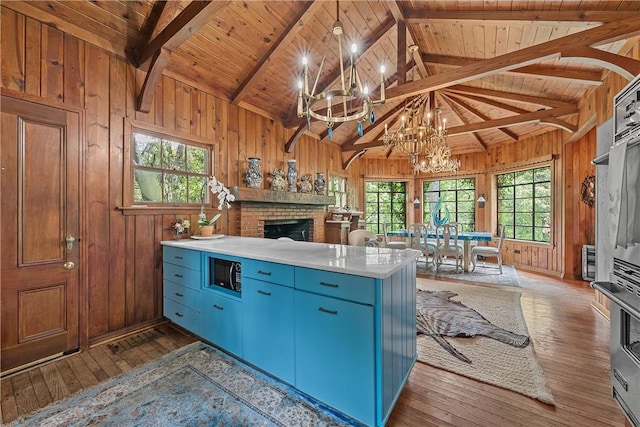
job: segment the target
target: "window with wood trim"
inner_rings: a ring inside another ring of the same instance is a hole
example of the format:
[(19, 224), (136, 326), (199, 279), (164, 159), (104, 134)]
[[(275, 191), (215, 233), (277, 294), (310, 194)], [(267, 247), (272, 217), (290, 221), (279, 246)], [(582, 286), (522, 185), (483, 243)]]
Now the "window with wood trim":
[(497, 205), (498, 225), (505, 224), (505, 237), (523, 240), (545, 242), (550, 242), (551, 234), (552, 212), (551, 175), (551, 166), (540, 167), (497, 175)]
[(367, 181), (365, 184), (365, 200), (366, 222), (366, 229), (378, 234), (384, 232), (383, 227), (383, 223), (387, 223), (390, 231), (406, 228), (406, 201), (407, 199), (405, 182), (380, 181)]
[(458, 179), (436, 180), (423, 182), (423, 198), (424, 202), (423, 217), (424, 222), (433, 223), (432, 216), (434, 208), (439, 198), (442, 197), (442, 202), (440, 216), (443, 217), (445, 208), (449, 210), (450, 216), (450, 221), (461, 223), (465, 231), (475, 231), (475, 178), (460, 178)]
[(212, 175), (212, 150), (210, 146), (176, 137), (161, 134), (138, 128), (134, 128), (131, 133), (132, 137), (131, 146), (132, 188), (131, 195), (133, 204), (143, 204), (198, 205), (207, 203), (209, 199), (209, 193), (206, 189), (207, 178)]

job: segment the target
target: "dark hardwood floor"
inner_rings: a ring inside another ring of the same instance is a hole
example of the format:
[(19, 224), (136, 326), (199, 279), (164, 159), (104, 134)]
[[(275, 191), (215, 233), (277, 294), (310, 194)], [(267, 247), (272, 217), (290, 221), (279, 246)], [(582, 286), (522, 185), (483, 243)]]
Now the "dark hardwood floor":
[[(417, 362), (388, 422), (390, 426), (625, 426), (625, 417), (611, 395), (609, 372), (609, 322), (590, 306), (593, 292), (584, 281), (562, 281), (519, 271), (522, 284), (522, 293), (522, 306), (534, 347), (556, 400), (556, 407), (550, 406), (516, 393), (473, 380)], [(150, 329), (2, 378), (1, 383), (1, 421), (6, 423), (31, 412), (163, 355), (197, 339), (165, 324)]]

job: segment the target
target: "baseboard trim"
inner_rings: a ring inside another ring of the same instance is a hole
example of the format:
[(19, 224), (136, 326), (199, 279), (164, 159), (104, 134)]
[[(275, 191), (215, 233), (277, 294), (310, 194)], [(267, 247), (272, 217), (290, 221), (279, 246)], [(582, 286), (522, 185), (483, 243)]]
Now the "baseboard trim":
[(153, 320), (127, 327), (96, 337), (89, 339), (89, 348), (102, 344), (116, 340), (122, 339), (124, 337), (135, 334), (153, 327), (168, 321), (165, 317)]

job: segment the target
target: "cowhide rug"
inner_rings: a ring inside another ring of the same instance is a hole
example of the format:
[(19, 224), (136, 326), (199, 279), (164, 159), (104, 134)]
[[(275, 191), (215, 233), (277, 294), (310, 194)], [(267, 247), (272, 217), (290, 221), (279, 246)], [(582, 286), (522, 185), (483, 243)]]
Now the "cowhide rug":
[(470, 363), (473, 362), (461, 353), (443, 337), (473, 337), (477, 335), (482, 335), (516, 347), (526, 347), (529, 343), (529, 336), (517, 334), (494, 325), (477, 312), (458, 301), (452, 301), (451, 297), (459, 295), (451, 291), (428, 291), (417, 289), (417, 333), (430, 336), (448, 352), (463, 362)]

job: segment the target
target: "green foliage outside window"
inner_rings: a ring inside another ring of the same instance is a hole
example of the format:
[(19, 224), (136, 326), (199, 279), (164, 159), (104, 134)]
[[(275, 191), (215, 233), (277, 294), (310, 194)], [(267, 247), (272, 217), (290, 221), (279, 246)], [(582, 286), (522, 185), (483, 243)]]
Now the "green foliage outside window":
[[(442, 197), (443, 202), (442, 206), (446, 206), (449, 210), (452, 222), (458, 222), (462, 224), (465, 231), (475, 231), (475, 178), (461, 178), (457, 179), (430, 181), (423, 181), (423, 199), (424, 203), (423, 216), (423, 223), (432, 222), (433, 209), (439, 197)], [(445, 215), (442, 211), (440, 214)]]
[(551, 166), (544, 167), (508, 173), (497, 176), (498, 198), (498, 224), (505, 224), (505, 237), (532, 241), (549, 242), (551, 234), (551, 209), (552, 205), (551, 190)]
[(389, 231), (402, 229), (406, 228), (406, 182), (374, 181), (367, 181), (365, 184), (365, 200), (366, 222), (366, 229), (378, 234), (383, 232), (383, 223), (389, 224)]
[(200, 204), (208, 202), (208, 193), (206, 189), (207, 178), (210, 174), (211, 154), (208, 148), (170, 140), (149, 134), (134, 132), (132, 144), (133, 178), (133, 202), (140, 202), (183, 204)]

